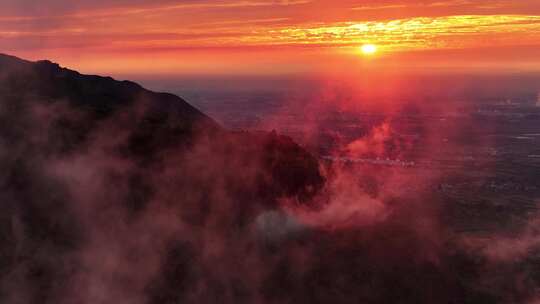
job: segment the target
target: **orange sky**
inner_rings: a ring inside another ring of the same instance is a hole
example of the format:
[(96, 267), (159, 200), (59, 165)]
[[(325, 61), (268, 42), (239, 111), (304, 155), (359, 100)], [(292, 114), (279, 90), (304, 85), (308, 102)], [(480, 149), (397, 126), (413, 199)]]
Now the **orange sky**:
[[(0, 5), (0, 51), (31, 59), (48, 58), (70, 67), (91, 73), (154, 74), (273, 74), (322, 71), (339, 72), (345, 69), (411, 69), (540, 71), (540, 0), (403, 0), (397, 1), (373, 0), (361, 1), (339, 0), (186, 0), (91, 0), (48, 0), (46, 5), (34, 0), (1, 0)], [(357, 49), (366, 42), (379, 45), (379, 53), (369, 58), (363, 57)]]

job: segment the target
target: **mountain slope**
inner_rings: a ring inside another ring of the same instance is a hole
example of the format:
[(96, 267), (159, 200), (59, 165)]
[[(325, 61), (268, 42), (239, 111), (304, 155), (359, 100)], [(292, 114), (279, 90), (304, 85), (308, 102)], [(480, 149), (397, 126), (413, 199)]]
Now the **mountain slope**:
[(105, 115), (109, 114), (119, 107), (131, 105), (139, 100), (152, 100), (154, 107), (159, 110), (173, 112), (177, 119), (185, 119), (189, 121), (199, 121), (210, 125), (214, 123), (209, 118), (180, 98), (172, 94), (151, 92), (130, 81), (116, 81), (109, 77), (104, 77), (89, 75), (83, 75), (75, 71), (69, 70), (49, 61), (39, 61), (35, 63), (19, 59), (15, 57), (0, 54), (0, 80), (2, 84), (0, 91), (4, 94), (15, 94), (19, 96), (35, 96), (43, 99), (56, 100), (66, 100), (76, 107), (89, 107), (98, 113)]
[[(181, 296), (185, 292), (174, 282), (187, 279), (184, 273), (170, 273), (170, 264), (184, 263), (184, 257), (202, 258), (212, 238), (223, 247), (227, 243), (239, 245), (240, 240), (249, 238), (261, 214), (279, 207), (281, 198), (304, 202), (317, 193), (324, 183), (316, 159), (288, 138), (272, 133), (229, 132), (180, 98), (171, 94), (151, 92), (134, 83), (105, 77), (82, 75), (48, 61), (31, 62), (0, 54), (0, 199), (2, 206), (0, 217), (0, 303), (61, 303), (65, 302), (134, 303), (146, 302), (161, 303), (162, 295)], [(88, 286), (107, 286), (101, 293), (107, 300), (98, 300)]]

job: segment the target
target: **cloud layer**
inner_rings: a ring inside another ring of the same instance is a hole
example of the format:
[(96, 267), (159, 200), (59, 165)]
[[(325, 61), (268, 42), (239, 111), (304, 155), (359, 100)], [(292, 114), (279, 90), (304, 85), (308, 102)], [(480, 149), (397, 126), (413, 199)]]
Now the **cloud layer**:
[(368, 41), (382, 45), (382, 49), (394, 52), (451, 49), (470, 49), (489, 46), (496, 52), (498, 48), (514, 46), (536, 48), (540, 43), (540, 4), (536, 1), (469, 1), (465, 0), (429, 1), (312, 1), (305, 0), (285, 1), (240, 0), (202, 1), (74, 1), (54, 0), (44, 5), (31, 1), (11, 1), (0, 2), (0, 50), (34, 58), (43, 53), (60, 60), (70, 56), (92, 54), (102, 54), (102, 58), (119, 58), (118, 54), (128, 55), (136, 53), (157, 54), (176, 52), (178, 58), (188, 58), (182, 55), (182, 50), (202, 48), (227, 51), (234, 49), (244, 50), (255, 47), (268, 49), (299, 48), (309, 48), (323, 53), (328, 48), (334, 52), (352, 51), (353, 47)]

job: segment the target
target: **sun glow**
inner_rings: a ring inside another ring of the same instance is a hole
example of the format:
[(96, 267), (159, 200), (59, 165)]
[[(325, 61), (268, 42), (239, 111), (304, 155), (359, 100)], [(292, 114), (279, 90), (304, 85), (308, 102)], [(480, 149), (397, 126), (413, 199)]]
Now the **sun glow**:
[(364, 55), (371, 55), (377, 52), (377, 46), (373, 44), (364, 44), (366, 45), (362, 45), (360, 49), (361, 51)]

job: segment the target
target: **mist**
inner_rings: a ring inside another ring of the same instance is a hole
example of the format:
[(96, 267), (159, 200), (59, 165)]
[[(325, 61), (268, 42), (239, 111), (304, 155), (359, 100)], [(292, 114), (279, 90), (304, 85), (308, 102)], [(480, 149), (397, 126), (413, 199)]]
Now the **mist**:
[[(452, 141), (441, 147), (443, 138), (459, 138), (466, 131), (473, 145), (490, 147), (495, 144), (481, 133), (492, 129), (488, 123), (474, 133), (469, 132), (474, 116), (460, 116), (458, 120), (429, 120), (430, 114), (422, 117), (415, 129), (422, 137), (404, 137), (406, 125), (398, 112), (375, 118), (348, 136), (335, 135), (331, 148), (311, 149), (322, 140), (315, 134), (325, 128), (318, 119), (302, 125), (306, 133), (302, 146), (271, 128), (285, 123), (278, 110), (266, 119), (267, 131), (228, 131), (175, 96), (149, 92), (132, 83), (81, 75), (43, 61), (38, 64), (18, 63), (0, 75), (3, 86), (0, 111), (0, 150), (2, 215), (0, 297), (5, 303), (359, 303), (535, 303), (539, 283), (533, 267), (538, 246), (535, 214), (523, 215), (526, 221), (515, 227), (513, 235), (500, 231), (487, 236), (460, 233), (449, 214), (461, 210), (448, 203), (445, 195), (447, 178), (471, 170), (470, 161), (465, 156), (447, 168), (427, 166), (425, 160), (446, 159), (447, 155), (463, 153), (463, 146)], [(337, 109), (359, 115), (363, 110), (346, 103), (335, 103), (336, 94), (322, 94), (303, 108), (305, 117), (319, 117)], [(295, 109), (295, 99), (289, 100), (287, 109)], [(487, 172), (494, 169), (486, 159)]]

